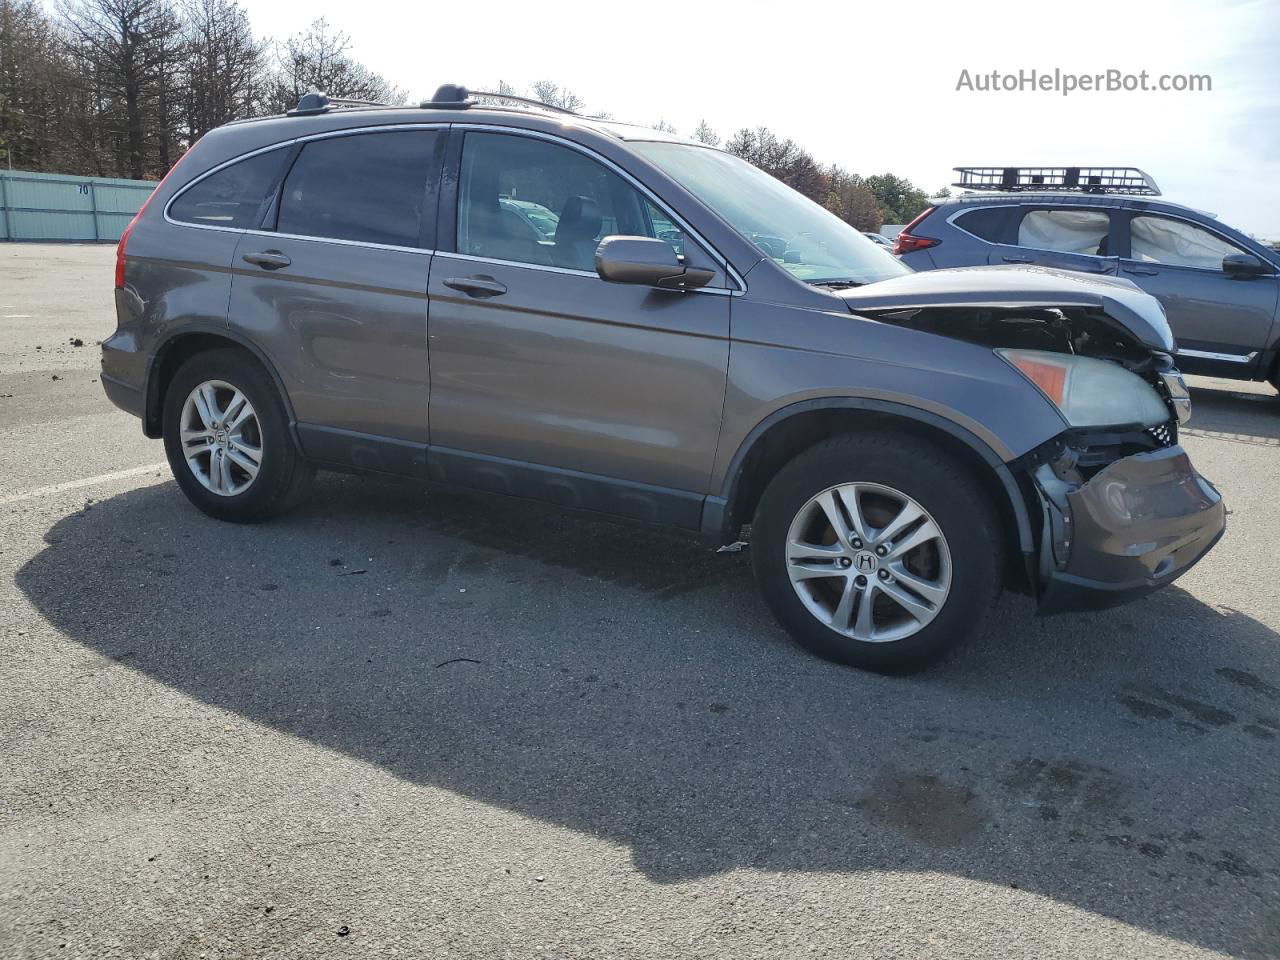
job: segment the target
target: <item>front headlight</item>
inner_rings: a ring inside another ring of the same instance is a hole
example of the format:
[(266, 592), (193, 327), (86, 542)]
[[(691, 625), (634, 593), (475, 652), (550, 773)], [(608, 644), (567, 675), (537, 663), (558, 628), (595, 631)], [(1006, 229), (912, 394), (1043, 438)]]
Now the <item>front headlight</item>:
[(1098, 427), (1139, 423), (1145, 426), (1156, 426), (1171, 419), (1169, 409), (1154, 387), (1134, 374), (1115, 363), (1088, 357), (1033, 350), (997, 349), (997, 353), (1017, 369), (1056, 405), (1072, 427)]

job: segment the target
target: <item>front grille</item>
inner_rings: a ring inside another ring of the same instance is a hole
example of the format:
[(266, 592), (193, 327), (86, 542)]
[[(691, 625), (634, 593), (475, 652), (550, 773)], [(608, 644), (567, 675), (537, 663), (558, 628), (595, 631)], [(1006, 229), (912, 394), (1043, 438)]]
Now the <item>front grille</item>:
[(1154, 427), (1148, 428), (1146, 432), (1157, 442), (1160, 447), (1169, 447), (1177, 444), (1177, 426), (1176, 421), (1172, 419), (1165, 423)]

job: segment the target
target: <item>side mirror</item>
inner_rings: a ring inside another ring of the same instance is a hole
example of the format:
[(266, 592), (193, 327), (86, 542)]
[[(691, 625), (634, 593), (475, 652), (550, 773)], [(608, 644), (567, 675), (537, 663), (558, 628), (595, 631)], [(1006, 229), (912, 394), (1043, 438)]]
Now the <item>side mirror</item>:
[(1225, 255), (1222, 265), (1223, 272), (1229, 276), (1237, 278), (1249, 278), (1264, 275), (1272, 272), (1269, 266), (1255, 256), (1241, 253)]
[(602, 279), (612, 282), (648, 285), (665, 289), (686, 290), (704, 286), (714, 278), (714, 271), (681, 264), (671, 246), (664, 241), (652, 238), (632, 236), (608, 236), (601, 241), (595, 253), (596, 271)]

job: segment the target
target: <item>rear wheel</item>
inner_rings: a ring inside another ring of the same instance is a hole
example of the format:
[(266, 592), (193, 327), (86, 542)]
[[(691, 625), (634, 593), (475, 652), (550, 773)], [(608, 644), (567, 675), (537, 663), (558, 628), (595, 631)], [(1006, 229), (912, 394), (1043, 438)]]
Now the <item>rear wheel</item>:
[(927, 442), (887, 433), (839, 435), (804, 452), (779, 472), (761, 497), (752, 531), (752, 560), (762, 592), (777, 618), (802, 645), (825, 658), (874, 670), (901, 671), (919, 668), (968, 637), (982, 621), (1001, 584), (1001, 525), (983, 488), (963, 465)]
[(197, 355), (184, 363), (175, 374), (166, 392), (163, 415), (163, 433), (167, 457), (178, 484), (191, 502), (209, 515), (233, 522), (255, 522), (283, 513), (299, 501), (315, 471), (300, 456), (289, 433), (287, 415), (275, 384), (257, 362), (238, 350), (219, 350)]

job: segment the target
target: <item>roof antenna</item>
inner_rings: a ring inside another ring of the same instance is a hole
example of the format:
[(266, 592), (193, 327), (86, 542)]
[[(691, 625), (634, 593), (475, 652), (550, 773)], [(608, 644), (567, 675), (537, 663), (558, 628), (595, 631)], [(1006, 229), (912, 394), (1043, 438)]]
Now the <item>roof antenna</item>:
[(330, 104), (329, 98), (323, 93), (314, 88), (301, 97), (293, 109), (288, 111), (288, 116), (316, 114), (326, 112)]
[(331, 97), (324, 93), (314, 89), (301, 97), (295, 107), (287, 112), (287, 116), (298, 116), (322, 114), (334, 109), (348, 108), (384, 107), (388, 105), (378, 102), (358, 99)]
[(473, 105), (466, 87), (458, 84), (443, 84), (437, 90), (431, 99), (420, 103), (420, 107), (426, 109), (466, 109)]

